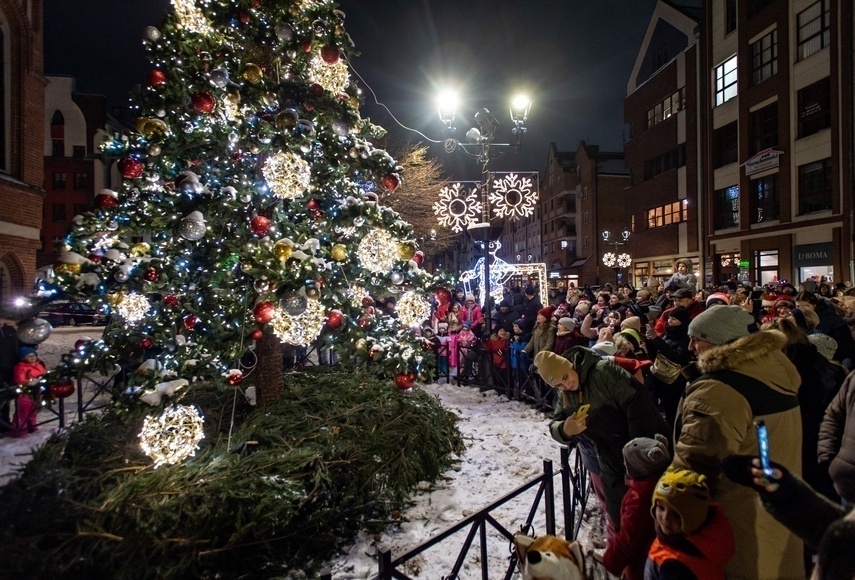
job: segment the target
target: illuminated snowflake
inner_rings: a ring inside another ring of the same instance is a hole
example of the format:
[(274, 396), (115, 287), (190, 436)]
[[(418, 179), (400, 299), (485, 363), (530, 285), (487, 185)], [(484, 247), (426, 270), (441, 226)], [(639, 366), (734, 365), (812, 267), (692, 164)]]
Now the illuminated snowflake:
[(460, 232), (466, 227), (471, 224), (477, 223), (481, 216), (482, 206), (477, 185), (472, 184), (471, 189), (466, 189), (467, 183), (457, 182), (448, 187), (441, 188), (439, 195), (439, 200), (434, 203), (434, 211), (441, 226), (450, 228), (455, 232)]
[(631, 255), (627, 253), (622, 253), (617, 256), (616, 262), (618, 267), (623, 268), (628, 268), (632, 262)]
[(498, 179), (494, 178), (489, 195), (489, 199), (495, 217), (502, 218), (508, 218), (515, 221), (522, 217), (533, 215), (538, 197), (535, 174), (521, 175), (514, 173), (509, 173)]
[(603, 256), (602, 260), (604, 265), (608, 267), (614, 267), (617, 263), (617, 257), (615, 253), (611, 252), (606, 252)]

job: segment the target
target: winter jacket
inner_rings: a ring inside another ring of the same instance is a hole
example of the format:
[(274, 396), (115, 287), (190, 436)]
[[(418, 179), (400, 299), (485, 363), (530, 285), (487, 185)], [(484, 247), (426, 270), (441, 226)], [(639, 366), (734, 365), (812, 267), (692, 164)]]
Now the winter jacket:
[[(664, 310), (654, 325), (654, 329), (657, 335), (664, 335), (667, 327), (668, 319), (671, 311), (677, 306)], [(705, 309), (703, 304), (693, 300), (692, 303), (687, 309), (689, 313), (691, 321)]]
[(460, 322), (462, 323), (469, 322), (473, 330), (482, 318), (482, 311), (479, 305), (475, 305), (470, 308), (464, 306), (460, 312)]
[(852, 369), (855, 361), (855, 340), (853, 337), (848, 325), (842, 317), (838, 315), (833, 305), (827, 301), (821, 299), (815, 310), (820, 320), (819, 324), (815, 329), (816, 332), (822, 333), (832, 337), (837, 341), (838, 347), (832, 360), (841, 361), (847, 360), (847, 368)]
[(506, 369), (508, 360), (508, 341), (502, 340), (497, 338), (497, 339), (488, 341), (484, 343), (484, 349), (492, 354), (492, 362), (495, 368), (500, 369)]
[(646, 478), (635, 480), (627, 479), (628, 489), (621, 505), (621, 520), (620, 531), (609, 538), (607, 548), (603, 556), (603, 562), (606, 569), (616, 576), (620, 576), (621, 572), (625, 572), (627, 580), (642, 580), (648, 552), (656, 537), (654, 523), (651, 513), (652, 496), (661, 473), (657, 473)]
[(851, 373), (847, 378), (827, 409), (819, 431), (818, 448), (818, 460), (820, 465), (827, 466), (837, 492), (848, 502), (855, 502), (855, 373)]
[(24, 361), (20, 361), (15, 365), (13, 373), (13, 380), (16, 385), (26, 385), (30, 381), (39, 377), (40, 377), (46, 373), (46, 369), (43, 363), (38, 359), (32, 363), (28, 363)]
[(536, 320), (537, 314), (543, 307), (540, 301), (537, 297), (533, 297), (530, 299), (526, 298), (520, 306), (519, 311), (519, 317), (532, 322), (533, 324)]
[(690, 273), (682, 274), (676, 271), (665, 284), (666, 287), (673, 282), (677, 284), (680, 289), (689, 289), (693, 294), (697, 292), (697, 277), (693, 274)]
[[(578, 336), (575, 331), (564, 331), (562, 334), (562, 329), (558, 328), (556, 331), (556, 335), (554, 345), (552, 351), (558, 354), (562, 354), (574, 346), (580, 345)], [(585, 342), (587, 345), (587, 340)]]
[(492, 316), (491, 321), (493, 328), (503, 328), (509, 332), (512, 332), (514, 320), (518, 317), (516, 313), (511, 310), (507, 312), (502, 312), (500, 307)]
[(526, 370), (531, 363), (529, 362), (525, 365), (524, 361), (530, 361), (530, 359), (522, 358), (528, 356), (523, 353), (524, 349), (531, 337), (531, 332), (527, 332), (522, 335), (516, 336), (510, 341), (509, 348), (511, 356), (511, 368)]
[(540, 352), (545, 350), (552, 352), (554, 347), (556, 335), (556, 328), (552, 326), (550, 320), (542, 325), (539, 322), (532, 333), (531, 339), (523, 349), (532, 359)]
[(701, 580), (723, 580), (725, 576), (725, 566), (733, 556), (735, 547), (734, 532), (722, 508), (713, 502), (710, 507), (712, 514), (708, 521), (700, 530), (682, 537), (680, 542), (670, 542), (666, 539), (656, 539), (651, 547), (644, 575), (645, 580), (670, 580), (694, 578)]
[[(675, 429), (674, 466), (691, 470), (706, 475), (715, 501), (719, 503), (730, 521), (736, 538), (737, 552), (725, 569), (730, 578), (804, 578), (803, 551), (801, 541), (775, 520), (759, 506), (754, 491), (722, 477), (720, 461), (730, 454), (758, 455), (754, 421), (762, 416), (767, 424), (772, 459), (797, 474), (801, 473), (802, 428), (797, 396), (800, 380), (797, 370), (781, 350), (787, 341), (784, 335), (776, 331), (765, 331), (743, 337), (734, 342), (706, 350), (699, 356), (698, 367), (704, 374), (689, 385), (679, 406)], [(723, 379), (707, 373), (720, 373), (730, 370), (747, 376)]]

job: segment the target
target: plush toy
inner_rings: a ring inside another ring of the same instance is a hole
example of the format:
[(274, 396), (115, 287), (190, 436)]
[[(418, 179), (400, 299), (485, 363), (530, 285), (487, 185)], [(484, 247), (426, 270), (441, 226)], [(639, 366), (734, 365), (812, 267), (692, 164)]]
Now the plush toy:
[(518, 565), (523, 580), (586, 580), (584, 556), (578, 542), (570, 542), (552, 535), (546, 535), (535, 539), (522, 534), (515, 534), (514, 543), (518, 557)]

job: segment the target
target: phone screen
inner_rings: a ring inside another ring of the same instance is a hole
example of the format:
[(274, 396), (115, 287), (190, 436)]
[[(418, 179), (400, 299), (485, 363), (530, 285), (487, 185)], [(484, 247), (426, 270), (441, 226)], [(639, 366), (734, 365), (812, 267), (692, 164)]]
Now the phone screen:
[(772, 469), (770, 457), (768, 434), (767, 427), (764, 421), (761, 419), (755, 422), (756, 429), (759, 452), (759, 457), (762, 470), (767, 477), (772, 477)]

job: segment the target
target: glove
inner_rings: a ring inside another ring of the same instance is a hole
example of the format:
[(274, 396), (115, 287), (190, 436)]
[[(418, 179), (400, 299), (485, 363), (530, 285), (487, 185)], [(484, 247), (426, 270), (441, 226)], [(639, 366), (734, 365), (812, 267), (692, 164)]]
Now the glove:
[(793, 477), (787, 469), (779, 464), (772, 462), (773, 472), (772, 476), (767, 476), (761, 471), (759, 459), (753, 456), (743, 455), (731, 455), (724, 458), (721, 463), (722, 469), (726, 476), (735, 483), (749, 487), (763, 495), (775, 494), (776, 498), (788, 495), (796, 489), (796, 484)]

